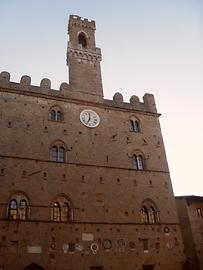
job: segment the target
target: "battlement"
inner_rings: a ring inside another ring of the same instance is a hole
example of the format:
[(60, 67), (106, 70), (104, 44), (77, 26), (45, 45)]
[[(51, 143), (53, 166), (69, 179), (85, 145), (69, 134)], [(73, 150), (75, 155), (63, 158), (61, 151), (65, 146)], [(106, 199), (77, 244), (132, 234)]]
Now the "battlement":
[(103, 98), (98, 100), (87, 94), (82, 94), (79, 92), (72, 91), (69, 84), (65, 82), (61, 83), (61, 84), (58, 90), (51, 89), (51, 82), (48, 78), (43, 78), (40, 83), (40, 86), (31, 85), (31, 77), (24, 75), (20, 78), (20, 83), (12, 82), (10, 80), (10, 73), (4, 71), (0, 73), (0, 92), (11, 92), (15, 91), (20, 94), (44, 96), (49, 96), (50, 98), (54, 98), (64, 99), (64, 101), (71, 100), (78, 100), (82, 102), (96, 102), (101, 105), (123, 109), (130, 110), (135, 111), (133, 110), (152, 113), (157, 113), (156, 105), (153, 94), (146, 93), (143, 97), (143, 102), (140, 101), (138, 97), (134, 95), (130, 97), (129, 103), (124, 102), (122, 94), (118, 92), (113, 95), (113, 100), (103, 99)]
[(96, 28), (95, 21), (93, 20), (89, 20), (85, 18), (83, 18), (77, 15), (70, 15), (69, 20), (69, 27), (72, 26), (76, 26), (86, 28), (93, 30), (97, 29)]

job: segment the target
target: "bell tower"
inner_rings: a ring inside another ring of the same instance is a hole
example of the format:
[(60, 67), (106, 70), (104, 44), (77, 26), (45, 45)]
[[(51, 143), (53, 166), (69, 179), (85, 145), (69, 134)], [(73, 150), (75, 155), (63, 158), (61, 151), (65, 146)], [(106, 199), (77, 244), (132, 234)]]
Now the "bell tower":
[(90, 21), (74, 15), (70, 15), (68, 29), (69, 39), (67, 53), (67, 64), (69, 67), (69, 80), (70, 88), (74, 91), (90, 95), (99, 97), (103, 97), (103, 93), (102, 84), (100, 64), (101, 58), (101, 50), (95, 46), (95, 21)]

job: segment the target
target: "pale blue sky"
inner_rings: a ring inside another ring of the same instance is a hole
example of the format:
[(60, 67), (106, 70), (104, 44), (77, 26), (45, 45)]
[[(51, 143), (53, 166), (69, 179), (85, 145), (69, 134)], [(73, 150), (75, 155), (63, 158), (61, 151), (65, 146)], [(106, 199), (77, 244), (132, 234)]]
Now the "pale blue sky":
[(97, 27), (96, 38), (97, 46), (101, 48), (103, 57), (102, 66), (103, 85), (105, 97), (111, 99), (114, 93), (118, 91), (122, 93), (126, 102), (134, 94), (142, 98), (145, 92), (149, 92), (155, 95), (158, 111), (163, 114), (160, 118), (174, 191), (176, 195), (192, 194), (203, 195), (202, 155), (203, 151), (203, 58), (203, 0), (130, 0), (122, 1), (114, 0), (104, 1), (78, 0), (0, 0), (1, 5), (0, 14), (0, 71), (6, 70), (10, 72), (12, 81), (19, 81), (21, 76), (25, 74), (32, 76), (32, 84), (39, 85), (41, 79), (47, 77), (51, 79), (53, 88), (57, 89), (62, 82), (68, 80), (68, 71), (66, 65), (67, 27), (69, 14), (76, 14), (96, 21)]

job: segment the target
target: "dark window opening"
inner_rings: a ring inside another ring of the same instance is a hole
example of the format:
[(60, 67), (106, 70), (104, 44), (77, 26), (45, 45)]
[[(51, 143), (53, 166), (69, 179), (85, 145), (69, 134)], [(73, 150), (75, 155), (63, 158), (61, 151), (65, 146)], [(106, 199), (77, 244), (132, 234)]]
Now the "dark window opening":
[(130, 120), (130, 131), (137, 133), (141, 132), (140, 131), (140, 129), (139, 122), (136, 120)]
[(52, 109), (50, 112), (50, 120), (55, 121), (63, 121), (63, 113), (59, 110)]
[(87, 46), (87, 39), (85, 34), (84, 33), (80, 33), (78, 37), (78, 43), (82, 45), (83, 48), (86, 48)]

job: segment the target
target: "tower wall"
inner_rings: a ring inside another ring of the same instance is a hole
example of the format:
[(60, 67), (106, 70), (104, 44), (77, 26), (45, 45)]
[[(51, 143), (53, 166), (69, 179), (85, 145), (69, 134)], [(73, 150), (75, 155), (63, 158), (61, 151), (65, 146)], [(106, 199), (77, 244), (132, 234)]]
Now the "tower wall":
[[(72, 90), (88, 94), (88, 99), (94, 99), (94, 96), (103, 96), (102, 82), (101, 75), (100, 63), (101, 59), (101, 53), (100, 49), (95, 47), (95, 35), (94, 37), (95, 29), (95, 21), (89, 21), (78, 16), (70, 16), (69, 24), (68, 29), (69, 34), (69, 38), (67, 54), (67, 63), (69, 67), (69, 78), (70, 86)], [(79, 43), (79, 33), (83, 33), (85, 37), (87, 45), (85, 47)]]

